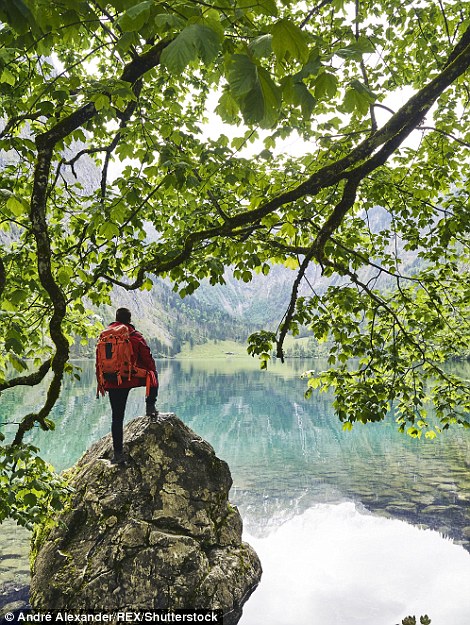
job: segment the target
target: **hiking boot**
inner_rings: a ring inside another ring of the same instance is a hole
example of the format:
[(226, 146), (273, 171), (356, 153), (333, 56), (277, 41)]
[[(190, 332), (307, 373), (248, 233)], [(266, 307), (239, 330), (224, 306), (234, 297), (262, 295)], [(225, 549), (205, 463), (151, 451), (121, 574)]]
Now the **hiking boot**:
[(120, 465), (125, 465), (126, 463), (126, 458), (123, 452), (115, 452), (113, 457), (111, 461), (111, 464)]
[(156, 404), (147, 404), (146, 407), (146, 416), (151, 417), (149, 418), (154, 419), (158, 416), (159, 412), (155, 405)]

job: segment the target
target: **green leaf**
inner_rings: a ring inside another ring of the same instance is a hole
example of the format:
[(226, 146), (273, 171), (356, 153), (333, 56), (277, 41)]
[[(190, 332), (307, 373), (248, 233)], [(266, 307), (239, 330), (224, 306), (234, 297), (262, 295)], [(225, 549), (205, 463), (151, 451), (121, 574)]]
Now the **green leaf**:
[(277, 121), (281, 103), (281, 90), (274, 82), (267, 70), (255, 64), (248, 56), (237, 54), (231, 57), (228, 67), (228, 78), (231, 91), (241, 110), (246, 124), (258, 124), (264, 127), (270, 127)]
[(9, 355), (9, 361), (13, 367), (17, 372), (22, 372), (28, 369), (28, 365), (25, 361), (25, 360), (21, 358), (16, 354), (14, 352), (10, 352)]
[(367, 37), (361, 36), (359, 39), (348, 46), (338, 49), (334, 53), (342, 58), (355, 60), (360, 61), (365, 53), (372, 53), (376, 50), (372, 43)]
[(30, 492), (24, 495), (23, 500), (26, 505), (30, 507), (37, 505), (37, 497), (34, 493)]
[(108, 108), (110, 104), (110, 99), (108, 95), (100, 93), (100, 94), (95, 95), (91, 98), (94, 103), (96, 110), (99, 111), (103, 109)]
[(255, 88), (258, 80), (257, 70), (257, 66), (247, 55), (235, 54), (229, 59), (227, 78), (230, 86), (230, 90), (235, 98), (245, 95)]
[(350, 82), (350, 86), (360, 95), (370, 103), (372, 103), (376, 100), (376, 96), (365, 84), (358, 80), (355, 79)]
[(217, 107), (215, 108), (215, 112), (219, 115), (222, 120), (227, 123), (232, 123), (236, 121), (239, 117), (239, 108), (235, 100), (229, 91), (225, 90), (222, 95), (219, 99)]
[(319, 388), (321, 385), (321, 379), (318, 377), (309, 377), (307, 384), (309, 388), (314, 389)]
[(345, 59), (349, 59), (360, 60), (362, 57), (362, 52), (351, 46), (352, 47), (341, 48), (337, 50), (336, 50), (335, 54), (340, 57)]
[(2, 302), (2, 308), (4, 311), (11, 312), (16, 312), (17, 310), (17, 306), (12, 302), (7, 299), (4, 299)]
[(304, 63), (309, 59), (309, 49), (306, 41), (304, 32), (295, 24), (291, 21), (287, 19), (282, 19), (271, 26), (272, 38), (272, 48), (274, 53), (279, 61), (292, 58)]
[(289, 269), (296, 270), (299, 268), (299, 263), (297, 259), (291, 257), (286, 259), (283, 263), (285, 267)]
[(151, 8), (154, 4), (153, 0), (147, 0), (129, 8), (116, 22), (123, 32), (127, 32), (138, 31), (145, 25), (149, 18)]
[(4, 15), (7, 23), (11, 24), (16, 31), (20, 33), (26, 33), (30, 28), (35, 35), (40, 35), (42, 32), (36, 20), (28, 6), (27, 6), (23, 0), (1, 0), (0, 5), (0, 15), (3, 21)]
[(194, 23), (184, 28), (181, 32), (163, 51), (161, 57), (162, 64), (171, 72), (179, 74), (193, 61), (199, 58), (207, 65), (215, 59), (220, 49), (222, 41), (221, 32), (212, 21), (207, 20), (202, 23)]
[(288, 237), (293, 238), (298, 233), (297, 229), (292, 223), (288, 222), (286, 222), (282, 227), (280, 231), (281, 236), (282, 235), (284, 234)]
[(42, 429), (45, 431), (51, 430), (51, 431), (55, 430), (55, 422), (52, 420), (48, 418), (47, 417), (41, 425), (41, 429)]
[(273, 81), (268, 71), (263, 68), (258, 68), (258, 81), (254, 89), (247, 94), (242, 110), (246, 123), (258, 124), (263, 127), (269, 128), (274, 125), (278, 118), (281, 102), (281, 90)]
[(69, 284), (70, 280), (74, 273), (71, 267), (64, 266), (59, 269), (57, 276), (60, 283), (61, 284), (65, 286)]
[(345, 95), (344, 102), (344, 107), (345, 111), (351, 113), (357, 110), (361, 115), (365, 115), (368, 113), (370, 104), (368, 99), (363, 97), (357, 90), (351, 88), (347, 90)]
[(13, 336), (11, 336), (5, 340), (5, 347), (6, 351), (12, 351), (17, 354), (19, 355), (23, 353), (24, 349), (23, 343), (17, 338)]
[(187, 27), (163, 50), (161, 57), (162, 64), (168, 68), (170, 72), (181, 73), (189, 63), (197, 58), (197, 49), (194, 43), (192, 34)]
[(211, 21), (210, 26), (208, 20), (203, 24), (195, 24), (194, 26), (195, 38), (199, 56), (206, 65), (210, 64), (218, 55), (223, 39), (223, 32), (217, 27), (218, 25)]
[(277, 16), (278, 12), (277, 5), (275, 0), (238, 0), (237, 3), (239, 7), (248, 9), (255, 14), (261, 14), (271, 16)]
[(295, 80), (290, 76), (285, 82), (283, 86), (283, 95), (286, 102), (298, 107), (300, 105), (304, 119), (309, 119), (317, 102), (315, 98), (304, 83), (300, 80)]
[(7, 207), (16, 218), (27, 212), (28, 208), (26, 204), (22, 201), (13, 196), (10, 196), (6, 203)]
[(26, 299), (29, 293), (30, 292), (24, 289), (15, 289), (11, 294), (9, 298), (11, 302), (17, 305)]
[(176, 15), (169, 13), (160, 13), (155, 16), (154, 21), (158, 32), (166, 32), (175, 28), (180, 28), (184, 27), (185, 22), (182, 18)]
[(296, 79), (302, 79), (311, 76), (316, 76), (320, 70), (323, 66), (322, 64), (320, 55), (318, 50), (314, 49), (310, 54), (307, 63), (303, 67), (296, 75)]
[(256, 58), (264, 58), (268, 57), (272, 54), (273, 50), (272, 45), (272, 34), (264, 34), (258, 37), (257, 37), (250, 42), (248, 48), (252, 55)]
[(407, 429), (407, 433), (410, 437), (415, 438), (420, 438), (421, 436), (421, 431), (417, 428), (413, 426), (412, 426)]
[(16, 81), (15, 76), (6, 68), (4, 68), (0, 76), (0, 83), (5, 83), (11, 85), (9, 86), (14, 86), (14, 85)]
[(315, 80), (315, 98), (320, 99), (326, 97), (331, 99), (336, 95), (338, 82), (336, 76), (328, 72), (321, 72)]
[(117, 225), (111, 222), (104, 222), (99, 229), (99, 234), (109, 240), (113, 239), (115, 237), (120, 235), (120, 231)]

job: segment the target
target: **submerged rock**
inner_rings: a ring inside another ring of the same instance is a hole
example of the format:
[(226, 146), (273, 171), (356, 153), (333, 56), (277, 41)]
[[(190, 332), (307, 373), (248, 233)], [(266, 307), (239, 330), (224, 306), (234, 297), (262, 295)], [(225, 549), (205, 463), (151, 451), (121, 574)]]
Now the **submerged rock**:
[(137, 418), (125, 427), (125, 451), (128, 457), (127, 466), (111, 465), (112, 445), (109, 435), (94, 444), (72, 469), (71, 483), (75, 491), (69, 510), (62, 513), (58, 523), (51, 531), (44, 529), (37, 534), (31, 586), (31, 604), (36, 610), (59, 609), (133, 610), (198, 608), (223, 609), (225, 625), (238, 623), (243, 604), (259, 582), (261, 571), (259, 559), (251, 547), (241, 541), (242, 523), (238, 510), (229, 503), (228, 495), (232, 482), (228, 465), (216, 456), (211, 446), (186, 426), (174, 414), (163, 414), (153, 421), (146, 417)]

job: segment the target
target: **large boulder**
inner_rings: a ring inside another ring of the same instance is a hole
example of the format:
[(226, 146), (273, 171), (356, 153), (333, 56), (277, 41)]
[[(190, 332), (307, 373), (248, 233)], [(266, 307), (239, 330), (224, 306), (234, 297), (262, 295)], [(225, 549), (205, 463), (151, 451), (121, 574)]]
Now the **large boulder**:
[(128, 458), (127, 466), (111, 464), (112, 446), (109, 435), (94, 444), (71, 470), (71, 484), (75, 491), (70, 505), (52, 529), (41, 528), (33, 545), (33, 564), (31, 588), (31, 603), (34, 609), (100, 610), (197, 609), (223, 609), (225, 625), (237, 624), (244, 603), (258, 583), (261, 575), (260, 562), (254, 550), (241, 540), (242, 522), (238, 510), (228, 502), (228, 495), (232, 482), (228, 465), (216, 456), (211, 446), (186, 426), (173, 414), (164, 414), (155, 419), (139, 417), (125, 427), (125, 448)]

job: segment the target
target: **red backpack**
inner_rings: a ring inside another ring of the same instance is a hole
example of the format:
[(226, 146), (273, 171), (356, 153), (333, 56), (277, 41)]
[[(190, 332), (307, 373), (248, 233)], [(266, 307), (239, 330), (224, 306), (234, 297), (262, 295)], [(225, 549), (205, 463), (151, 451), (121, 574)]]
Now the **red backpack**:
[(135, 373), (135, 358), (132, 345), (130, 338), (131, 332), (126, 324), (118, 324), (106, 329), (100, 334), (96, 348), (96, 372), (98, 384), (97, 394), (105, 394), (104, 383), (106, 379), (116, 380), (118, 385), (122, 384), (123, 379), (130, 379)]

